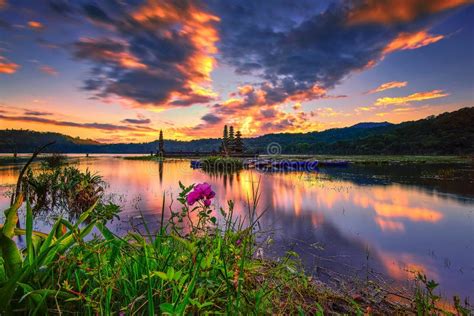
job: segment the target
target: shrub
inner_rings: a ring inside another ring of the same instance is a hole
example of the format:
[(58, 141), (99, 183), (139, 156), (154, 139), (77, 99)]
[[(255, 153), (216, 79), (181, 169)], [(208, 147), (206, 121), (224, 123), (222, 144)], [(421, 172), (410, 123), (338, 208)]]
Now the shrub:
[(200, 161), (203, 170), (208, 171), (231, 171), (229, 172), (241, 170), (243, 167), (243, 163), (242, 159), (226, 157), (212, 156), (210, 157), (202, 158)]

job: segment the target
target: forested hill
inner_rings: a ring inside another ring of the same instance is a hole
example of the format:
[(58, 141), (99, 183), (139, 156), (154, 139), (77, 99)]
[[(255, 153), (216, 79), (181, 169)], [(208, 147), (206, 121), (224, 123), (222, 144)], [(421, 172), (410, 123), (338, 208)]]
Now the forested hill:
[[(244, 139), (244, 144), (248, 152), (266, 153), (268, 144), (277, 143), (283, 154), (474, 154), (474, 107), (470, 107), (416, 121), (405, 122), (400, 124), (380, 123), (360, 123), (350, 127), (333, 129), (320, 132), (267, 134), (259, 137)], [(103, 144), (90, 140), (79, 139), (56, 133), (43, 133), (25, 130), (0, 130), (0, 152), (32, 152), (37, 146), (53, 141), (57, 141), (55, 145), (51, 147), (51, 151), (75, 153), (148, 153), (156, 150), (158, 142), (125, 144)], [(165, 134), (165, 150), (169, 152), (209, 152), (218, 150), (220, 143), (220, 139), (204, 139), (189, 141), (166, 140)]]

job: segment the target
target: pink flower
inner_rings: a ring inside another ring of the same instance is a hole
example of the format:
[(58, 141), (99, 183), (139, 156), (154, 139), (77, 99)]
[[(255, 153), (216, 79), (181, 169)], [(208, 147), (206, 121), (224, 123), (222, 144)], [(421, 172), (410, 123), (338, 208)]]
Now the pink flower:
[(191, 205), (192, 205), (201, 198), (201, 196), (199, 192), (193, 191), (191, 193), (190, 192), (186, 198), (188, 204)]
[(213, 191), (212, 190), (211, 186), (207, 183), (202, 183), (195, 186), (192, 192), (190, 192), (186, 198), (187, 202), (189, 205), (193, 205), (196, 201), (201, 200), (203, 200), (203, 202), (206, 207), (210, 206), (211, 202), (211, 199), (215, 197), (215, 192)]

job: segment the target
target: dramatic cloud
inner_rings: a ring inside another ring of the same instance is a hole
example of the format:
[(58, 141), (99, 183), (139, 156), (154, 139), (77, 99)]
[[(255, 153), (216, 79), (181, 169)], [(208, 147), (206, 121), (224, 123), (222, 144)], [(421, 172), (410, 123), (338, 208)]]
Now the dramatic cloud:
[(365, 0), (363, 4), (349, 14), (349, 25), (360, 24), (374, 23), (379, 24), (389, 24), (404, 23), (413, 21), (420, 17), (423, 17), (428, 15), (457, 7), (465, 4), (472, 3), (472, 0), (389, 0)]
[(390, 82), (384, 83), (377, 87), (373, 89), (366, 92), (364, 93), (367, 94), (371, 94), (384, 91), (387, 90), (397, 88), (401, 88), (407, 86), (408, 82), (406, 81), (400, 82), (402, 81), (392, 81)]
[(218, 17), (208, 12), (195, 1), (158, 1), (150, 0), (138, 5), (118, 4), (105, 10), (94, 3), (82, 6), (82, 13), (97, 26), (102, 27), (104, 33), (111, 33), (106, 36), (93, 38), (83, 38), (76, 42), (73, 48), (76, 58), (90, 61), (93, 65), (89, 78), (85, 83), (85, 89), (95, 92), (98, 97), (104, 98), (112, 95), (124, 98), (137, 106), (186, 106), (199, 103), (206, 103), (217, 97), (210, 87), (210, 74), (214, 67), (217, 50), (215, 45), (219, 38), (214, 25), (220, 21)]
[(152, 120), (144, 118), (140, 118), (138, 119), (126, 119), (122, 120), (122, 123), (137, 124), (150, 124)]
[[(302, 112), (300, 106), (293, 107), (294, 113), (285, 112), (277, 100), (272, 99), (274, 95), (269, 94), (268, 91), (273, 92), (266, 85), (259, 89), (248, 84), (238, 88), (238, 92), (232, 94), (232, 98), (220, 103), (214, 104), (211, 108), (211, 112), (202, 117), (203, 123), (196, 126), (194, 130), (186, 130), (187, 135), (191, 135), (198, 131), (212, 135), (220, 131), (221, 125), (225, 123), (232, 123), (237, 130), (241, 130), (246, 135), (255, 135), (261, 133), (266, 133), (284, 131), (296, 132), (318, 128), (320, 125), (310, 119), (315, 114)], [(319, 97), (327, 97), (324, 90), (315, 89), (301, 95), (297, 94), (289, 96), (282, 101), (305, 100), (309, 93), (319, 94)]]
[(282, 102), (293, 97), (308, 100), (319, 98), (327, 89), (333, 88), (345, 75), (354, 70), (363, 68), (370, 60), (378, 58), (382, 45), (376, 42), (383, 41), (383, 33), (393, 36), (393, 32), (372, 30), (364, 27), (345, 27), (345, 19), (352, 6), (348, 4), (333, 5), (322, 13), (311, 7), (309, 2), (303, 1), (295, 6), (303, 12), (303, 6), (310, 15), (305, 13), (303, 21), (294, 21), (288, 14), (286, 23), (281, 22), (286, 10), (294, 11), (289, 3), (280, 1), (272, 5), (272, 10), (267, 12), (257, 3), (253, 4), (239, 5), (237, 1), (219, 2), (217, 9), (222, 19), (218, 26), (222, 40), (218, 44), (223, 61), (235, 67), (237, 73), (251, 73), (260, 77), (263, 81), (262, 88), (273, 103)]
[(62, 121), (34, 116), (14, 116), (0, 115), (0, 120), (13, 121), (22, 122), (41, 123), (50, 125), (82, 128), (103, 130), (108, 131), (141, 131), (156, 132), (154, 128), (139, 126), (128, 126), (118, 125), (106, 123), (81, 123), (66, 121)]
[(147, 69), (146, 65), (142, 63), (134, 56), (128, 52), (128, 47), (126, 43), (105, 38), (99, 39), (84, 38), (75, 43), (75, 54), (77, 58), (88, 59), (96, 63), (108, 66), (120, 67), (126, 69)]
[(1, 56), (0, 57), (0, 74), (12, 74), (16, 72), (20, 67), (18, 64), (11, 62), (5, 58)]
[(449, 95), (442, 90), (434, 90), (426, 92), (418, 92), (407, 96), (401, 97), (386, 97), (377, 99), (374, 105), (378, 106), (399, 105), (403, 105), (407, 104), (411, 102), (415, 102), (445, 97)]
[(51, 66), (43, 65), (39, 67), (39, 70), (46, 74), (53, 76), (54, 76), (58, 75), (58, 71)]
[(99, 98), (117, 97), (132, 106), (151, 107), (179, 107), (208, 103), (218, 99), (211, 87), (211, 73), (215, 66), (217, 57), (222, 63), (232, 66), (237, 74), (252, 74), (261, 80), (253, 84), (255, 93), (247, 97), (244, 107), (256, 102), (259, 93), (264, 95), (266, 105), (277, 105), (287, 102), (302, 102), (327, 97), (327, 91), (333, 88), (352, 72), (373, 66), (386, 55), (397, 50), (414, 49), (442, 40), (442, 35), (432, 36), (426, 32), (427, 22), (425, 18), (428, 13), (439, 12), (461, 5), (462, 1), (448, 5), (437, 4), (410, 14), (410, 18), (393, 25), (374, 26), (363, 23), (353, 23), (355, 19), (360, 22), (362, 17), (376, 5), (370, 1), (363, 2), (359, 0), (336, 2), (329, 4), (306, 0), (297, 1), (247, 2), (240, 0), (218, 1), (187, 1), (150, 0), (139, 2), (126, 3), (90, 2), (68, 4), (61, 1), (52, 2), (53, 10), (64, 17), (77, 19), (81, 17), (95, 29), (97, 35), (80, 38), (71, 46), (76, 59), (90, 61), (92, 68), (83, 88), (92, 92)]
[[(412, 11), (407, 19), (403, 19), (395, 25), (390, 24), (374, 25), (367, 23), (360, 23), (366, 12), (378, 6), (376, 1), (342, 1), (333, 3), (326, 8), (314, 1), (303, 1), (291, 2), (281, 1), (271, 2), (270, 7), (260, 2), (245, 3), (237, 0), (211, 2), (210, 6), (222, 20), (218, 25), (220, 37), (218, 44), (222, 61), (234, 67), (237, 74), (251, 74), (260, 78), (261, 82), (257, 87), (265, 92), (267, 100), (274, 104), (292, 101), (307, 101), (320, 98), (352, 72), (372, 67), (388, 54), (399, 50), (414, 49), (434, 43), (442, 39), (443, 35), (432, 36), (425, 30), (430, 24), (428, 13), (439, 12), (461, 5), (467, 1), (453, 1), (448, 5), (444, 5), (438, 0), (436, 5), (427, 5), (427, 9), (413, 10), (421, 6), (421, 1), (401, 1), (407, 9)], [(387, 7), (392, 3), (396, 6), (395, 1), (380, 1), (385, 3), (384, 10), (391, 12)], [(408, 2), (419, 3), (412, 7)]]

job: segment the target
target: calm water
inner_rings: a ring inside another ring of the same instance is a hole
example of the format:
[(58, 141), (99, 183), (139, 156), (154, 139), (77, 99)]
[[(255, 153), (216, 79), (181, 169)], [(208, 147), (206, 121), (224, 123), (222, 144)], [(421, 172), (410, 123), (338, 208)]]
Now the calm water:
[[(109, 185), (108, 192), (116, 193), (115, 200), (123, 206), (122, 219), (111, 224), (117, 232), (126, 231), (141, 212), (149, 223), (157, 223), (161, 213), (162, 193), (166, 192), (168, 201), (179, 192), (178, 181), (187, 184), (209, 182), (217, 192), (214, 206), (226, 206), (226, 200), (235, 200), (237, 213), (245, 215), (247, 194), (251, 194), (252, 181), (260, 181), (262, 192), (258, 211), (267, 210), (261, 221), (263, 231), (270, 231), (275, 246), (265, 251), (265, 255), (280, 255), (290, 249), (299, 253), (307, 269), (323, 278), (329, 274), (342, 277), (355, 276), (361, 278), (381, 276), (390, 284), (403, 284), (413, 279), (413, 271), (422, 271), (442, 284), (441, 293), (449, 297), (454, 294), (474, 298), (474, 171), (472, 166), (459, 167), (409, 166), (352, 167), (339, 169), (322, 169), (317, 173), (308, 174), (303, 172), (266, 174), (245, 170), (235, 175), (209, 175), (200, 170), (189, 169), (189, 161), (167, 161), (161, 165), (155, 162), (125, 160), (111, 156), (78, 159), (79, 169), (89, 169), (102, 175)], [(16, 180), (19, 166), (0, 166), (0, 193), (5, 193)], [(0, 194), (0, 206), (4, 209), (8, 203), (8, 198)], [(40, 222), (38, 228), (47, 229)]]

